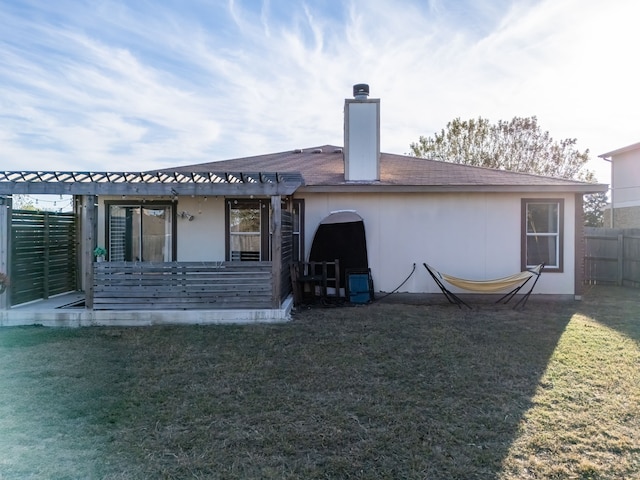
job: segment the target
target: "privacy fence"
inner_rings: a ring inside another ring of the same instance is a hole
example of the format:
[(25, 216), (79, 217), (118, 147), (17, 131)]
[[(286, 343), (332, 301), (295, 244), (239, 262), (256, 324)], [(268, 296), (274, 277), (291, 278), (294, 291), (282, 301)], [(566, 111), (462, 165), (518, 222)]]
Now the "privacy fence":
[(293, 245), (293, 215), (291, 212), (282, 210), (282, 251), (281, 274), (280, 283), (281, 301), (291, 292), (291, 279), (289, 266), (293, 260), (294, 256)]
[(640, 287), (640, 229), (616, 229), (585, 227), (585, 283), (592, 285), (614, 285)]
[(11, 219), (10, 292), (10, 303), (14, 305), (48, 297), (58, 294), (76, 290), (77, 286), (76, 225), (76, 216), (72, 213), (62, 213), (22, 210), (13, 210)]
[(97, 310), (133, 310), (162, 309), (166, 310), (205, 309), (266, 309), (272, 307), (272, 262), (102, 262), (94, 264), (94, 285), (93, 308)]

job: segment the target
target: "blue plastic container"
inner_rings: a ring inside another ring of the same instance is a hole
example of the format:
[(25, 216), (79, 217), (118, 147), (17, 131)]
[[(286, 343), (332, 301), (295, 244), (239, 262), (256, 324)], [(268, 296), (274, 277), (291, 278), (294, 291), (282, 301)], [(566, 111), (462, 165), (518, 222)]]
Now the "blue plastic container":
[(365, 273), (348, 273), (348, 282), (349, 302), (357, 304), (364, 304), (371, 301), (370, 283), (369, 274)]

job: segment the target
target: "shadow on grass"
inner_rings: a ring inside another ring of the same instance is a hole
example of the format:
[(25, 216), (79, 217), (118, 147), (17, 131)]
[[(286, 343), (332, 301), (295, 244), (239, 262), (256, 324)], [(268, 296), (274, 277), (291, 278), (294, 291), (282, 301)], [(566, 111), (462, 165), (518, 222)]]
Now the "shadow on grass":
[[(575, 309), (575, 303), (541, 304), (531, 302), (525, 312), (485, 305), (469, 312), (451, 306), (394, 305), (379, 303), (367, 306), (309, 310), (296, 314), (291, 324), (236, 327), (93, 328), (72, 330), (0, 329), (0, 383), (9, 388), (0, 389), (0, 478), (9, 479), (33, 476), (40, 478), (401, 478), (496, 479), (550, 358)], [(44, 445), (46, 449), (33, 450), (32, 445)]]
[(0, 349), (16, 349), (40, 346), (56, 342), (69, 336), (68, 332), (64, 330), (47, 329), (41, 326), (30, 326), (26, 327), (6, 328), (0, 328)]

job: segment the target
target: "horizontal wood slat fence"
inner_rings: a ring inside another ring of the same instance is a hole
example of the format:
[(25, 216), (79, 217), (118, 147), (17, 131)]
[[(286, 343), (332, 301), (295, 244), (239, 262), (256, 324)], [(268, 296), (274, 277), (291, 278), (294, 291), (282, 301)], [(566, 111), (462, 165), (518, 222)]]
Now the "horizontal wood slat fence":
[(15, 305), (49, 297), (58, 294), (76, 290), (77, 286), (76, 230), (76, 219), (74, 213), (64, 213), (23, 210), (13, 210), (11, 221), (11, 239), (10, 270), (11, 274), (10, 297), (11, 304)]
[(155, 309), (176, 310), (199, 309), (267, 309), (272, 307), (272, 262), (99, 262), (94, 264), (94, 288), (93, 309), (98, 310), (114, 310)]
[(291, 292), (292, 288), (290, 272), (290, 265), (293, 260), (293, 215), (291, 212), (282, 210), (282, 252), (281, 275), (281, 284), (280, 286), (281, 296), (280, 300), (284, 300)]
[(640, 287), (640, 229), (617, 229), (585, 227), (585, 283), (592, 285), (611, 285)]

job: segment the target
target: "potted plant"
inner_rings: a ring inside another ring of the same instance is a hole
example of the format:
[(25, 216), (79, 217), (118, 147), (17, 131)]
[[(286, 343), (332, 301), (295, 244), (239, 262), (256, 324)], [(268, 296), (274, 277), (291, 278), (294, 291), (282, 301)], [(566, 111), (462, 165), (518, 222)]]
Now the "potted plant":
[(104, 261), (107, 252), (106, 251), (104, 247), (99, 246), (94, 249), (93, 253), (96, 258), (96, 262), (100, 262)]

